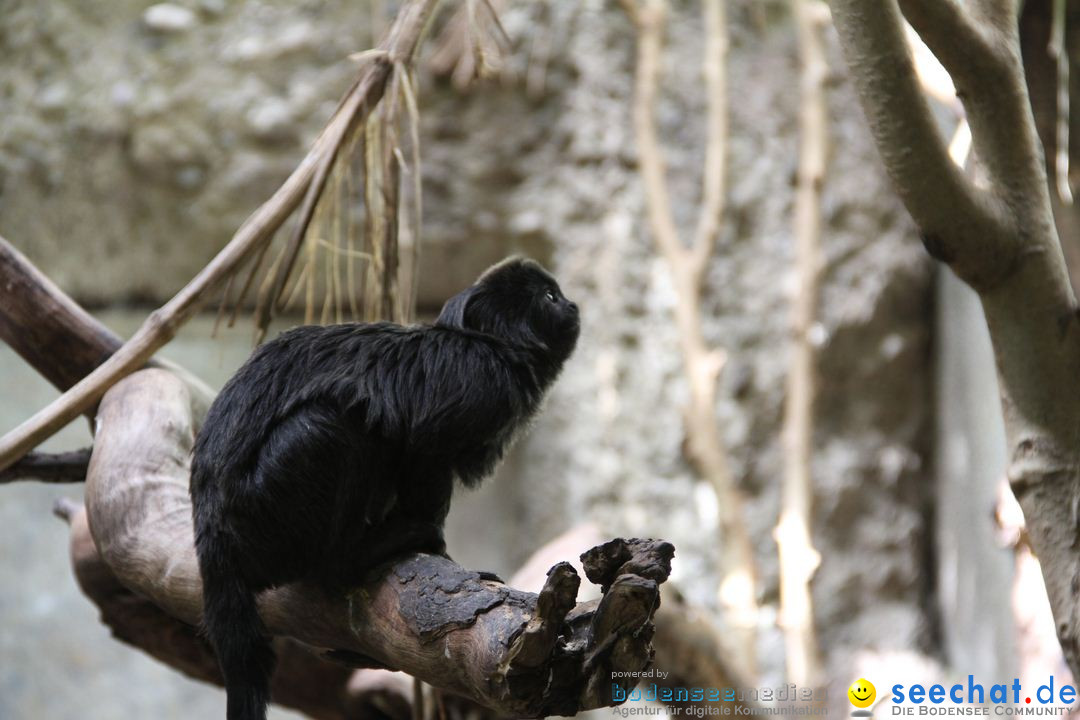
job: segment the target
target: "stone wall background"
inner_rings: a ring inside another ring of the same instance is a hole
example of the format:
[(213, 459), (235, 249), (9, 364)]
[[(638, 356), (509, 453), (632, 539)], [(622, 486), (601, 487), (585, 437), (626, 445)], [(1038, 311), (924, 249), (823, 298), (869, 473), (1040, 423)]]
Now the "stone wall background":
[[(506, 252), (525, 251), (548, 262), (583, 310), (583, 340), (542, 415), (491, 484), (458, 500), (451, 519), (450, 546), (465, 564), (510, 574), (538, 544), (587, 519), (611, 534), (663, 536), (678, 546), (674, 580), (694, 602), (715, 608), (715, 499), (684, 462), (680, 408), (685, 390), (672, 320), (673, 288), (647, 234), (630, 117), (634, 35), (615, 2), (510, 2), (502, 20), (516, 46), (505, 78), (461, 91), (426, 73), (421, 82), (425, 222), (420, 305), (428, 312)], [(356, 71), (345, 56), (372, 44), (374, 3), (270, 0), (184, 0), (162, 7), (143, 0), (0, 1), (0, 231), (79, 301), (108, 310), (107, 321), (125, 332), (200, 269), (293, 168)], [(935, 389), (933, 290), (930, 265), (880, 167), (831, 38), (831, 158), (824, 199), (825, 259), (814, 472), (817, 481), (815, 543), (825, 558), (814, 583), (815, 610), (834, 698), (860, 673), (895, 674), (950, 664), (949, 647), (964, 646), (964, 630), (943, 641), (942, 627), (962, 609), (954, 594), (942, 599), (937, 537), (950, 509), (935, 488), (936, 403), (948, 405), (952, 386)], [(717, 409), (747, 507), (762, 577), (762, 659), (766, 684), (782, 683), (782, 645), (773, 624), (778, 591), (773, 540), (782, 462), (779, 439), (793, 275), (791, 217), (796, 151), (797, 61), (787, 4), (778, 0), (738, 0), (729, 4), (731, 137), (728, 203), (721, 240), (708, 277), (707, 337), (729, 353)], [(190, 716), (193, 707), (218, 711), (219, 692), (193, 685), (107, 638), (67, 572), (62, 527), (47, 515), (50, 498), (79, 488), (5, 487), (0, 517), (0, 717)], [(696, 3), (676, 2), (670, 29), (660, 120), (677, 218), (687, 227), (695, 220), (703, 142), (699, 20)], [(213, 342), (206, 318), (190, 325), (167, 353), (219, 385), (250, 351), (247, 327)], [(52, 397), (9, 352), (0, 356), (4, 431)], [(986, 627), (1011, 632), (999, 609), (984, 615), (968, 594), (968, 636)], [(1000, 571), (1003, 550), (969, 547), (974, 588), (985, 563)], [(542, 95), (526, 93), (523, 76), (536, 71), (542, 45), (550, 46)], [(971, 522), (988, 531), (990, 517), (972, 513)]]

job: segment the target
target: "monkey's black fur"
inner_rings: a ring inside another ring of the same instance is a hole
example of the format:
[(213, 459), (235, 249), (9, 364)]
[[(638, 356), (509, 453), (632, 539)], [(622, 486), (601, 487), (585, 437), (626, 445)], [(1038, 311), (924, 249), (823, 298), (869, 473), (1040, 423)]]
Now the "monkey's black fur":
[(387, 323), (296, 327), (258, 349), (226, 385), (213, 404), (195, 442), (191, 480), (196, 546), (204, 587), (205, 626), (226, 679), (228, 720), (264, 720), (275, 656), (254, 604), (257, 591), (303, 579), (330, 587), (348, 586), (375, 565), (407, 551), (446, 552), (441, 529), (449, 508), (454, 478), (471, 487), (491, 472), (518, 430), (530, 419), (575, 346), (579, 330), (578, 307), (563, 296), (555, 280), (534, 261), (515, 258), (490, 268), (475, 284), (448, 301), (434, 325), (404, 327)]

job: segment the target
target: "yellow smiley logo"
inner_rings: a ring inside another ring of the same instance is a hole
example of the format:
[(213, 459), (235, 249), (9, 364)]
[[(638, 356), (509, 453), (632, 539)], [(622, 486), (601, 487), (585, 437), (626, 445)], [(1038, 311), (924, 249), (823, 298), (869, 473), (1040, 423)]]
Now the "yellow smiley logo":
[(851, 703), (858, 708), (867, 708), (873, 703), (876, 697), (876, 690), (873, 684), (861, 677), (851, 685), (848, 690), (848, 696)]

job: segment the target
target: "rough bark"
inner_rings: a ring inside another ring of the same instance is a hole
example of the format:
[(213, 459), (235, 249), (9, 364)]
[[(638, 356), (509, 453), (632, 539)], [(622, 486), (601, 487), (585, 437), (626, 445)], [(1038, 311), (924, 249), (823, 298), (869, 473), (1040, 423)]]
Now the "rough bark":
[[(667, 674), (650, 681), (665, 687), (748, 687), (754, 683), (744, 675), (735, 647), (724, 638), (708, 610), (689, 603), (675, 586), (667, 584), (662, 587), (662, 602), (654, 617), (657, 631), (653, 639), (655, 654), (655, 667)], [(544, 570), (576, 548), (600, 543), (602, 539), (599, 529), (589, 522), (574, 527), (537, 549), (509, 581), (516, 587), (540, 589), (545, 580)], [(739, 699), (734, 704), (745, 707), (756, 707), (755, 703)], [(679, 701), (672, 706), (686, 708), (687, 702)], [(694, 705), (711, 705), (706, 700)]]
[(907, 18), (951, 73), (971, 125), (975, 155), (985, 175), (985, 186), (976, 186), (950, 163), (916, 82), (904, 40), (901, 15), (896, 0), (832, 0), (833, 16), (856, 88), (886, 167), (910, 213), (923, 232), (927, 249), (978, 291), (994, 347), (1009, 453), (1008, 478), (1025, 514), (1033, 547), (1038, 555), (1065, 656), (1074, 674), (1080, 672), (1080, 611), (1075, 590), (1080, 580), (1080, 558), (1076, 551), (1080, 497), (1080, 401), (1076, 369), (1080, 364), (1080, 322), (1052, 214), (1041, 145), (1035, 129), (1021, 62), (1014, 1), (983, 0), (962, 6), (938, 0), (906, 0), (903, 4)]

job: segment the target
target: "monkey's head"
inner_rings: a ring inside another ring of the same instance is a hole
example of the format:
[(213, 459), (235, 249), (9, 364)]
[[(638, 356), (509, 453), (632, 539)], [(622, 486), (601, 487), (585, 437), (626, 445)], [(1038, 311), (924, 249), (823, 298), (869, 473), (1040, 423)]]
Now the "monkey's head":
[(442, 326), (469, 330), (492, 335), (511, 343), (543, 352), (559, 365), (573, 352), (580, 329), (578, 306), (563, 295), (555, 278), (534, 260), (512, 256), (486, 270), (473, 285), (447, 301), (435, 324)]

